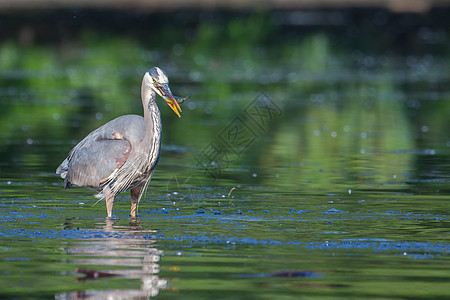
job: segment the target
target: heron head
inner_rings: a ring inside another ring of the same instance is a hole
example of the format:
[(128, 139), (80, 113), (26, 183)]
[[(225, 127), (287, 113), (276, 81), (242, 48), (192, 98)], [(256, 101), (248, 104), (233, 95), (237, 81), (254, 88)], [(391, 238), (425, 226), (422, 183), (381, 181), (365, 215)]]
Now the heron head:
[(156, 92), (160, 96), (164, 99), (171, 109), (180, 117), (181, 117), (180, 113), (181, 109), (179, 105), (171, 91), (168, 83), (169, 83), (166, 73), (161, 69), (157, 67), (153, 67), (147, 71), (144, 77), (145, 84)]

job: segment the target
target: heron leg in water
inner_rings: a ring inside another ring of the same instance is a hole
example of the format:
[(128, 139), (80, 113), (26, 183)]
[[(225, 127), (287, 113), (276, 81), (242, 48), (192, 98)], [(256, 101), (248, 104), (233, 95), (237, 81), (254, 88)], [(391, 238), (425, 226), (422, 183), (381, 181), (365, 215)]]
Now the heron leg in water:
[(138, 186), (138, 187), (131, 189), (131, 205), (130, 216), (131, 218), (135, 218), (136, 216), (138, 206), (139, 198), (140, 193), (142, 188), (142, 185)]
[(105, 195), (107, 211), (108, 218), (110, 218), (112, 217), (112, 213), (114, 201), (115, 199), (115, 195), (113, 194), (108, 190), (105, 193)]

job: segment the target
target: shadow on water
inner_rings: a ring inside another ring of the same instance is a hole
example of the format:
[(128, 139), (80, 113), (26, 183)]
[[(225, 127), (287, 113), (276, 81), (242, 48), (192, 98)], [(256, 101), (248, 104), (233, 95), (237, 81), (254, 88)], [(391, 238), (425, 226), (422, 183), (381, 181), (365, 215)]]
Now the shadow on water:
[[(139, 238), (144, 234), (155, 234), (155, 231), (143, 230), (135, 220), (128, 226), (115, 226), (113, 220), (106, 220), (104, 228), (98, 230), (103, 234), (106, 233), (119, 236), (118, 238), (92, 239), (86, 241), (74, 242), (69, 246), (63, 249), (68, 253), (67, 263), (78, 266), (74, 271), (78, 274), (83, 274), (85, 277), (78, 277), (76, 281), (81, 283), (90, 280), (102, 280), (116, 277), (130, 279), (139, 279), (141, 283), (140, 289), (126, 289), (112, 288), (109, 290), (88, 290), (80, 289), (79, 291), (57, 294), (55, 299), (115, 299), (146, 298), (153, 297), (159, 294), (160, 290), (167, 288), (167, 280), (159, 278), (159, 266), (160, 258), (163, 252), (154, 247), (155, 240)], [(111, 286), (121, 286), (120, 283), (111, 282)]]

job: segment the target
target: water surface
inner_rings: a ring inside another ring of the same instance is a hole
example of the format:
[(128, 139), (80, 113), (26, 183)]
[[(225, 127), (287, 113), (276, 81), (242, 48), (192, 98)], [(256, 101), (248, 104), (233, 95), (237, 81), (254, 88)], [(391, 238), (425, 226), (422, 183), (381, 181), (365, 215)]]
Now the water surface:
[[(80, 35), (70, 44), (41, 44), (25, 47), (13, 41), (0, 44), (1, 157), (0, 194), (0, 296), (7, 298), (77, 299), (140, 298), (208, 299), (213, 298), (245, 299), (352, 298), (449, 298), (448, 289), (450, 141), (449, 61), (444, 52), (447, 39), (409, 41), (419, 50), (405, 53), (393, 45), (391, 51), (380, 51), (333, 31), (311, 31), (300, 37), (274, 23), (265, 35), (251, 35), (254, 39), (246, 39), (248, 32), (264, 23), (264, 17), (258, 16), (245, 20), (230, 21), (229, 25), (198, 26), (188, 45), (181, 42), (165, 47), (147, 46), (124, 36), (103, 36), (93, 30)], [(193, 93), (179, 120), (160, 100), (164, 134), (160, 163), (139, 208), (139, 220), (129, 220), (129, 193), (122, 193), (116, 200), (113, 220), (105, 220), (106, 210), (103, 202), (97, 203), (92, 191), (76, 187), (67, 191), (54, 171), (73, 146), (91, 130), (120, 115), (130, 113), (143, 114), (139, 98), (140, 82), (145, 69), (156, 64), (167, 71), (173, 92), (180, 96)], [(216, 50), (217, 33), (224, 33), (227, 40), (239, 39)], [(279, 32), (277, 48), (265, 40), (274, 38), (273, 32)]]

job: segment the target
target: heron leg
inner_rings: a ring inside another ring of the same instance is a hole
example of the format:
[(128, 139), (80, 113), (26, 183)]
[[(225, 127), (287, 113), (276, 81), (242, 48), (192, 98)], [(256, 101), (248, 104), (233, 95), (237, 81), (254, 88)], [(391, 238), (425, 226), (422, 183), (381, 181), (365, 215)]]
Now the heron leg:
[(106, 205), (107, 209), (107, 214), (108, 218), (110, 218), (112, 217), (112, 213), (114, 201), (115, 200), (115, 196), (116, 195), (112, 194), (109, 190), (105, 192)]
[(131, 218), (135, 218), (136, 216), (138, 205), (139, 200), (142, 187), (142, 185), (139, 186), (134, 188), (130, 190), (131, 194), (131, 205), (130, 216)]

